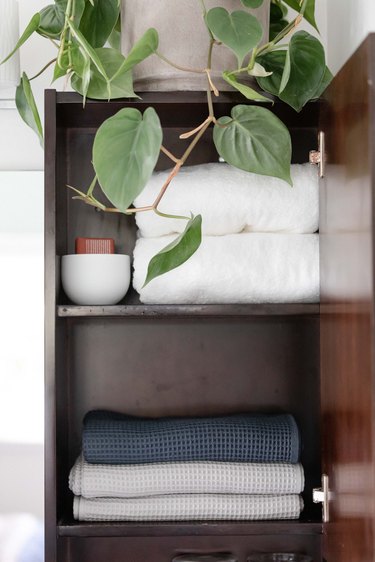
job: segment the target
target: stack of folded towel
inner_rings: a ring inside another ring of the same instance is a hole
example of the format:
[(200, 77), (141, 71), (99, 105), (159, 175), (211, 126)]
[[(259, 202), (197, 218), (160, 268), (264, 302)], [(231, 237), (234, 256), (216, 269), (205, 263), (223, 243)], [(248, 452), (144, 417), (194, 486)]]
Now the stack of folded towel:
[(295, 420), (291, 415), (244, 414), (205, 418), (137, 418), (105, 411), (92, 411), (85, 416), (83, 432), (83, 450), (70, 473), (69, 485), (74, 494), (74, 517), (79, 520), (95, 521), (206, 520), (236, 520), (291, 519), (298, 518), (303, 507), (301, 495), (304, 485), (303, 469), (299, 463), (300, 439)]
[[(148, 264), (153, 256), (173, 240), (184, 230), (187, 221), (176, 219), (167, 219), (150, 212), (136, 213), (139, 235), (134, 252), (134, 287), (140, 294), (140, 300), (145, 303), (178, 304), (235, 303), (319, 302), (319, 245), (317, 232), (319, 211), (318, 194), (318, 180), (315, 168), (309, 164), (291, 165), (292, 187), (280, 179), (248, 173), (223, 163), (213, 163), (182, 168), (168, 189), (159, 206), (159, 210), (165, 213), (188, 216), (192, 213), (202, 215), (202, 243), (197, 252), (181, 266), (155, 279), (143, 288)], [(169, 173), (159, 172), (154, 174), (144, 190), (134, 202), (136, 208), (148, 205), (155, 199)]]

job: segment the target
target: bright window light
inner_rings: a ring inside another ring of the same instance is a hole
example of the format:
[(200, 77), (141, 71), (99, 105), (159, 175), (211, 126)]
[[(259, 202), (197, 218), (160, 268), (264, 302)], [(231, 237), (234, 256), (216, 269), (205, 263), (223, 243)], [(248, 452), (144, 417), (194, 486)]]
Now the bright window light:
[[(32, 182), (26, 172), (18, 173), (0, 172), (0, 197), (3, 204), (0, 213), (0, 293), (2, 297), (0, 323), (0, 442), (27, 443), (43, 443), (43, 364), (44, 320), (43, 297), (44, 286), (43, 277), (43, 225), (42, 221), (43, 195), (42, 177), (40, 173), (31, 173)], [(29, 220), (22, 220), (22, 214), (28, 212)], [(6, 199), (11, 193), (11, 202), (7, 203)], [(7, 230), (1, 230), (5, 226)]]

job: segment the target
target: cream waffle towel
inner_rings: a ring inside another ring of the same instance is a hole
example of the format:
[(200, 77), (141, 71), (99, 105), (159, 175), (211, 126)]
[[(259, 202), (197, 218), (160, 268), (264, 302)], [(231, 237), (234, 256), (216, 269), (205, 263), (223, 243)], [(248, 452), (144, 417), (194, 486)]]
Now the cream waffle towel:
[(134, 267), (133, 286), (140, 294), (141, 302), (149, 304), (202, 304), (225, 303), (298, 303), (319, 301), (319, 238), (317, 234), (307, 234), (303, 235), (246, 233), (224, 236), (203, 237), (200, 248), (189, 260), (179, 267), (151, 281), (146, 287), (142, 288), (146, 275), (149, 261), (155, 254), (172, 241), (176, 237), (138, 238), (134, 252)]
[[(221, 235), (237, 233), (242, 231), (261, 232), (312, 233), (318, 230), (319, 207), (318, 188), (318, 177), (315, 167), (309, 164), (292, 165), (291, 170), (293, 188), (281, 179), (249, 173), (225, 164), (213, 163), (190, 167), (183, 167), (170, 185), (159, 206), (160, 212), (188, 216), (200, 213), (203, 219), (202, 225), (203, 235)], [(185, 220), (163, 218), (152, 212), (142, 212), (135, 215), (141, 237), (156, 237), (183, 231), (186, 224)], [(147, 206), (154, 201), (167, 176), (167, 172), (158, 172), (153, 174), (145, 189), (135, 200), (135, 207)]]
[(202, 462), (186, 462), (143, 464), (137, 465), (123, 465), (93, 464), (85, 462), (82, 455), (77, 460), (70, 473), (69, 486), (75, 495), (87, 498), (113, 497), (122, 498), (176, 494), (200, 494), (204, 493), (225, 494), (300, 494), (304, 487), (304, 476), (302, 464), (260, 463)]
[(74, 519), (86, 521), (129, 521), (206, 520), (245, 520), (294, 519), (298, 518), (303, 508), (302, 498), (298, 494), (286, 495), (243, 495), (207, 494), (181, 494), (177, 495), (156, 496), (144, 498), (122, 499), (111, 498), (97, 499), (88, 499), (74, 496)]

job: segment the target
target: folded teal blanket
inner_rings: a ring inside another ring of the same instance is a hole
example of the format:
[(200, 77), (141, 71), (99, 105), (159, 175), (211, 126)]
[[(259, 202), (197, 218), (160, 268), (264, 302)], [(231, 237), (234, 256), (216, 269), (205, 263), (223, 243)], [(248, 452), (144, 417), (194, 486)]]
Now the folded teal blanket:
[(216, 417), (186, 418), (139, 418), (106, 411), (91, 411), (84, 417), (83, 440), (83, 453), (86, 461), (92, 463), (117, 464), (136, 464), (160, 462), (193, 461), (252, 462), (278, 462), (295, 463), (299, 461), (300, 443), (299, 433), (294, 417), (288, 414), (275, 415), (253, 414), (240, 414)]

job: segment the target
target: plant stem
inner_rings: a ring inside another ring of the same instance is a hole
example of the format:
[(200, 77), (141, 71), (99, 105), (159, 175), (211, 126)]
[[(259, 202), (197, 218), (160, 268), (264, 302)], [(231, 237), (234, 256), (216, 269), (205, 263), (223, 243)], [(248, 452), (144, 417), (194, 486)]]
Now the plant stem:
[(59, 45), (51, 38), (49, 37), (50, 42), (58, 49), (59, 49)]
[(306, 8), (307, 2), (309, 0), (301, 0), (300, 2), (301, 10), (297, 17), (284, 28), (271, 42), (267, 43), (258, 49), (257, 55), (263, 54), (270, 51), (274, 50), (276, 48), (280, 48), (280, 46), (276, 46), (282, 39), (297, 27), (302, 20), (304, 12)]
[(57, 59), (57, 63), (60, 68), (62, 68), (62, 58), (65, 46), (65, 42), (66, 34), (68, 28), (68, 24), (72, 7), (72, 0), (68, 0), (66, 9), (65, 14), (65, 20), (64, 27), (61, 34), (61, 38), (59, 50)]
[(247, 71), (249, 71), (253, 69), (258, 52), (257, 48), (254, 48), (252, 51), (251, 57), (249, 63), (247, 67)]
[(160, 52), (156, 51), (155, 54), (162, 60), (166, 63), (175, 68), (182, 71), (194, 73), (198, 73), (200, 74), (205, 72), (205, 69), (200, 69), (184, 67), (173, 62), (168, 59), (163, 55)]
[(176, 176), (180, 169), (183, 164), (183, 160), (181, 158), (181, 161), (177, 163), (176, 164), (170, 173), (163, 185), (160, 192), (154, 202), (152, 206), (153, 210), (157, 209), (158, 206), (168, 187), (174, 177)]
[(57, 61), (57, 58), (55, 58), (50, 61), (35, 75), (29, 79), (30, 81), (33, 80), (39, 76), (52, 64)]
[(179, 138), (184, 140), (189, 138), (197, 133), (204, 127), (207, 122), (211, 122), (212, 121), (211, 117), (213, 116), (209, 115), (203, 122), (194, 129), (186, 133), (181, 134), (179, 137)]
[(204, 17), (205, 16), (207, 12), (207, 11), (204, 0), (200, 0), (200, 1), (202, 8)]
[(213, 120), (212, 116), (204, 125), (197, 134), (189, 146), (184, 153), (181, 159), (182, 163), (184, 164), (192, 151), (209, 126)]
[(180, 160), (178, 158), (174, 156), (171, 152), (162, 145), (161, 146), (160, 150), (174, 162), (176, 163)]
[(207, 100), (209, 112), (209, 117), (214, 118), (214, 113), (212, 97), (211, 89), (210, 84), (208, 84), (207, 89)]
[(188, 217), (180, 215), (175, 215), (164, 213), (158, 210), (159, 209), (154, 209), (154, 212), (158, 215), (162, 217), (176, 219), (186, 220), (190, 220), (190, 217)]
[(207, 65), (208, 70), (211, 70), (212, 64), (212, 55), (213, 47), (215, 43), (215, 39), (211, 38), (209, 48), (208, 54)]

